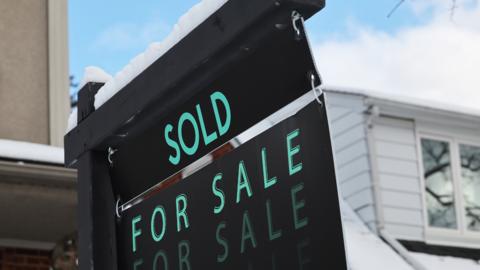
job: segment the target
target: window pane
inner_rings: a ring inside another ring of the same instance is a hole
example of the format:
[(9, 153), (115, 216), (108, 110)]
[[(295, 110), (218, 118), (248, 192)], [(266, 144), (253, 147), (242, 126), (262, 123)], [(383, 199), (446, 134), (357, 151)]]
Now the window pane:
[(429, 224), (431, 227), (446, 228), (457, 228), (456, 214), (454, 200), (454, 194), (449, 142), (429, 139), (422, 139), (421, 142), (426, 193), (426, 200)]
[(463, 188), (463, 193), (465, 204), (466, 226), (468, 230), (476, 231), (480, 231), (480, 147), (465, 145), (460, 145), (461, 169)]

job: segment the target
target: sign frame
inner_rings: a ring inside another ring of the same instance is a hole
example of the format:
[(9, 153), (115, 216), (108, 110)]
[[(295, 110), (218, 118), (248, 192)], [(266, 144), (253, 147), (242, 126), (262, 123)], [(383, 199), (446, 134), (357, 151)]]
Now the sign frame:
[[(292, 11), (297, 10), (307, 19), (325, 6), (325, 0), (230, 0), (164, 55), (149, 67), (103, 105), (95, 110), (93, 103), (95, 94), (102, 85), (97, 83), (88, 83), (79, 91), (78, 112), (78, 125), (65, 136), (65, 165), (78, 168), (78, 225), (79, 237), (78, 258), (80, 270), (101, 269), (118, 269), (117, 261), (116, 216), (117, 207), (110, 172), (110, 166), (107, 159), (109, 146), (119, 143), (125, 135), (141, 132), (155, 120), (155, 116), (164, 115), (196, 93), (194, 88), (184, 87), (178, 92), (175, 87), (185, 82), (201, 84), (203, 80), (211, 79), (220, 70), (231, 63), (238, 56), (237, 49), (240, 36), (246, 33), (260, 31), (269, 22), (273, 22), (275, 18), (291, 16)], [(168, 79), (158, 81), (158, 77)], [(223, 31), (227, 26), (230, 31)]]

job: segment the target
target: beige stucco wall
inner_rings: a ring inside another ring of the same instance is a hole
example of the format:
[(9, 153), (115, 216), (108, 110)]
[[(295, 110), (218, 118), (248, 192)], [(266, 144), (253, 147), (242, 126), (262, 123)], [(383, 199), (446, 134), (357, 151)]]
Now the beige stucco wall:
[(0, 0), (0, 138), (19, 140), (48, 144), (49, 140), (48, 79), (48, 33), (47, 0)]

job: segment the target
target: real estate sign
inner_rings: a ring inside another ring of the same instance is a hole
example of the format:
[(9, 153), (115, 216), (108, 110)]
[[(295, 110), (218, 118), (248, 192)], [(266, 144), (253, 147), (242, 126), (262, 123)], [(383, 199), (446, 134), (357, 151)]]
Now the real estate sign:
[(183, 270), (202, 269), (346, 269), (342, 231), (331, 147), (325, 108), (313, 102), (296, 114), (244, 144), (189, 177), (124, 211), (118, 229), (119, 269), (179, 269)]
[(79, 266), (80, 270), (101, 269), (120, 269), (124, 270), (159, 269), (191, 270), (196, 269), (347, 269), (330, 139), (325, 107), (313, 102), (296, 114), (216, 160), (206, 167), (173, 185), (154, 194), (152, 188), (177, 175), (193, 163), (214, 151), (254, 125), (315, 88), (320, 83), (303, 25), (303, 18), (308, 18), (324, 7), (324, 0), (229, 0), (95, 111), (93, 101), (97, 88), (85, 86), (79, 95), (78, 126), (65, 136), (65, 163), (78, 168)]

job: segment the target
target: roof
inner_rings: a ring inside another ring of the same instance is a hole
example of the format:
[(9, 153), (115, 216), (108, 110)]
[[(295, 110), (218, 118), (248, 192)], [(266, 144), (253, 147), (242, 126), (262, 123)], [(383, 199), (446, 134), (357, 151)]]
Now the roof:
[(365, 97), (407, 105), (411, 105), (419, 107), (430, 110), (435, 110), (467, 115), (478, 117), (480, 117), (480, 107), (477, 109), (457, 104), (446, 103), (429, 100), (411, 96), (395, 94), (365, 89), (360, 89), (343, 87), (331, 86), (326, 86), (324, 90), (328, 92), (340, 93), (358, 95)]
[(439, 256), (420, 253), (413, 253), (412, 251), (411, 255), (424, 266), (429, 270), (451, 270), (455, 269), (462, 270), (480, 270), (480, 264), (479, 262), (467, 259), (459, 258), (444, 256)]
[(392, 270), (412, 270), (413, 268), (406, 262), (389, 246), (367, 228), (350, 207), (347, 202), (342, 201), (341, 204), (342, 221), (346, 246), (349, 269), (356, 270), (383, 270), (387, 269)]
[[(346, 202), (342, 200), (340, 204), (342, 215), (342, 219), (349, 269), (356, 270), (382, 270), (386, 269), (393, 270), (410, 270), (414, 268), (409, 264), (391, 247), (368, 229)], [(469, 270), (480, 270), (480, 262), (468, 259), (446, 256), (442, 256), (413, 252), (409, 252), (409, 255), (427, 270), (450, 270), (454, 269)]]
[(6, 159), (10, 159), (18, 161), (31, 161), (41, 163), (46, 163), (62, 165), (64, 164), (64, 152), (63, 148), (47, 145), (27, 142), (10, 140), (0, 139), (0, 158)]

